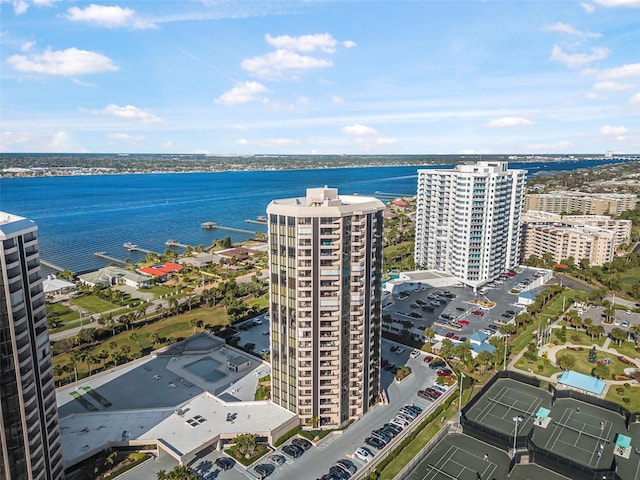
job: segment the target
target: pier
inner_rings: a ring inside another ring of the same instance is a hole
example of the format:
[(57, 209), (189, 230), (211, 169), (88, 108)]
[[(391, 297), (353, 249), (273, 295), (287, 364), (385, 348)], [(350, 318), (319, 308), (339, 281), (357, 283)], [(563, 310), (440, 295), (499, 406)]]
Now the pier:
[(184, 244), (179, 242), (179, 241), (171, 239), (170, 239), (165, 242), (165, 246), (170, 248), (173, 247), (185, 248), (185, 249), (189, 247), (189, 245)]
[(376, 191), (375, 194), (377, 196), (388, 197), (397, 198), (412, 197), (416, 195), (414, 194), (408, 194), (392, 193)]
[(60, 272), (64, 272), (66, 270), (65, 269), (59, 266), (46, 261), (42, 259), (40, 259), (40, 264), (45, 266), (49, 268)]
[(242, 229), (224, 226), (218, 225), (216, 225), (215, 229), (233, 232), (237, 233), (241, 233), (251, 235), (255, 235), (256, 232)]
[(124, 266), (129, 265), (125, 261), (109, 255), (105, 252), (104, 251), (100, 252), (95, 252), (94, 255), (95, 256), (102, 259)]
[(245, 222), (250, 224), (254, 224), (266, 226), (267, 225), (267, 221), (265, 220), (258, 220), (246, 219)]
[(131, 252), (141, 252), (147, 254), (159, 255), (158, 253), (147, 249), (142, 248), (135, 244), (132, 244), (128, 242), (124, 244), (124, 248)]

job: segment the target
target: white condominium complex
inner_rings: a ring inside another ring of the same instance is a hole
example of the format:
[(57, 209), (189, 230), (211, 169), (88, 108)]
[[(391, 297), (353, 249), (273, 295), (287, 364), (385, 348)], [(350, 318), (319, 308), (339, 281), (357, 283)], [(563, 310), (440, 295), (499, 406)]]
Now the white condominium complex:
[(336, 188), (307, 188), (306, 197), (274, 200), (267, 206), (269, 245), (272, 384), (271, 396), (275, 403), (299, 414), (305, 426), (336, 427), (361, 416), (373, 405), (380, 389), (380, 345), (383, 203), (374, 198), (339, 194)]
[(0, 479), (17, 480), (57, 480), (63, 478), (63, 469), (60, 436), (43, 289), (41, 279), (36, 225), (27, 219), (4, 212), (0, 212), (0, 405)]
[(528, 194), (525, 198), (525, 211), (533, 210), (538, 211), (544, 211), (559, 214), (568, 214), (577, 212), (585, 214), (600, 215), (620, 215), (622, 212), (636, 208), (637, 202), (637, 195), (633, 194), (618, 194), (610, 193), (596, 194), (579, 192), (559, 191), (541, 194)]
[(475, 287), (518, 265), (520, 240), (520, 218), (523, 202), (526, 170), (508, 170), (506, 162), (479, 162), (468, 165), (459, 165), (452, 169), (424, 169), (418, 171), (415, 254), (415, 262), (418, 267), (449, 273), (468, 285)]

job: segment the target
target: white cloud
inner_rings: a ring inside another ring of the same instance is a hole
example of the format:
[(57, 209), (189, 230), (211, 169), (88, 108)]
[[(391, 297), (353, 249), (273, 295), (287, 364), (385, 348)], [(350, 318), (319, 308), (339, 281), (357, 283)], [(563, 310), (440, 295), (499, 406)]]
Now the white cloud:
[(25, 42), (21, 47), (21, 51), (26, 52), (27, 52), (33, 48), (36, 44), (35, 40), (30, 42)]
[(292, 51), (282, 49), (278, 49), (265, 55), (246, 59), (241, 62), (241, 67), (252, 75), (264, 78), (277, 79), (283, 77), (285, 73), (290, 72), (294, 73), (301, 72), (306, 70), (331, 67), (334, 64), (329, 60), (314, 57), (305, 55), (300, 55)]
[(626, 135), (627, 131), (627, 129), (623, 126), (615, 126), (605, 125), (600, 129), (600, 133), (603, 135), (608, 136), (614, 136), (618, 137)]
[(69, 141), (69, 136), (67, 132), (61, 131), (51, 133), (47, 132), (13, 131), (3, 131), (0, 140), (0, 151), (12, 151), (10, 147), (20, 145), (28, 145), (29, 151), (36, 152), (62, 152), (70, 150)]
[(534, 124), (531, 120), (521, 117), (502, 117), (502, 118), (490, 121), (485, 126), (492, 128), (515, 127), (526, 126)]
[(640, 76), (640, 62), (635, 64), (629, 64), (618, 67), (607, 69), (602, 71), (598, 74), (599, 78), (606, 79), (614, 79), (632, 77), (636, 76)]
[(143, 29), (156, 27), (153, 23), (141, 20), (135, 17), (135, 10), (128, 8), (124, 8), (117, 6), (107, 6), (91, 4), (83, 9), (78, 7), (72, 7), (68, 9), (66, 17), (69, 21), (84, 22), (102, 27), (111, 29), (116, 28), (126, 28)]
[(354, 124), (345, 126), (340, 130), (343, 134), (348, 135), (354, 138), (353, 143), (364, 151), (369, 151), (378, 146), (384, 146), (396, 144), (398, 142), (396, 138), (388, 137), (383, 135), (375, 129), (361, 124)]
[(639, 105), (640, 107), (640, 92), (639, 92), (630, 97), (629, 102), (630, 105)]
[(63, 151), (68, 149), (68, 140), (69, 140), (67, 132), (56, 132), (51, 134), (50, 141), (47, 147), (53, 151)]
[(352, 48), (358, 45), (357, 44), (357, 43), (353, 41), (349, 40), (345, 40), (347, 41), (343, 41), (342, 43), (345, 48)]
[(606, 91), (615, 92), (628, 90), (634, 87), (634, 84), (616, 82), (612, 81), (601, 81), (597, 82), (593, 85), (593, 89), (597, 91)]
[(214, 102), (228, 106), (247, 103), (264, 100), (264, 97), (260, 96), (268, 91), (267, 87), (257, 82), (253, 81), (249, 82), (248, 81), (239, 83), (230, 90), (222, 94), (221, 96), (214, 100)]
[(562, 48), (555, 44), (552, 50), (551, 59), (568, 67), (576, 67), (585, 65), (595, 61), (607, 58), (609, 54), (609, 49), (598, 47), (593, 47), (591, 50), (591, 54), (570, 54), (563, 52)]
[(546, 31), (565, 33), (570, 35), (577, 36), (583, 38), (598, 38), (602, 35), (598, 33), (586, 32), (581, 31), (571, 25), (560, 22), (547, 26), (543, 29)]
[(625, 7), (640, 8), (640, 0), (594, 0), (596, 4), (600, 5), (600, 6), (613, 8), (618, 7)]
[(23, 144), (29, 142), (30, 139), (28, 134), (24, 132), (19, 132), (3, 131), (1, 136), (0, 147), (2, 150), (6, 151), (7, 147), (14, 145), (18, 145)]
[(342, 97), (338, 96), (332, 96), (331, 99), (332, 103), (337, 104), (344, 104), (345, 102), (345, 101)]
[(594, 4), (583, 2), (585, 3), (581, 3), (581, 7), (588, 13), (593, 13), (595, 10), (595, 5), (592, 5)]
[(601, 100), (602, 98), (594, 92), (590, 92), (586, 94), (585, 93), (585, 98), (589, 99), (590, 100)]
[(310, 103), (310, 99), (308, 97), (304, 96), (300, 96), (296, 98), (296, 104), (301, 105), (306, 105)]
[[(50, 7), (54, 5), (58, 0), (30, 0), (32, 1), (24, 0), (13, 0), (14, 14), (19, 15), (24, 14), (32, 4), (39, 7), (43, 6)], [(10, 1), (8, 0), (0, 0), (0, 4), (3, 1)]]
[(24, 72), (30, 72), (51, 75), (69, 76), (98, 73), (102, 72), (118, 70), (118, 66), (114, 65), (111, 59), (101, 54), (95, 52), (71, 48), (64, 50), (54, 51), (48, 46), (42, 54), (18, 55), (10, 56), (7, 60), (16, 70)]
[(108, 135), (108, 139), (128, 144), (129, 145), (133, 145), (142, 141), (145, 140), (145, 137), (141, 135), (132, 135), (124, 133), (112, 133)]
[(113, 116), (123, 119), (146, 124), (153, 123), (162, 123), (162, 119), (146, 111), (131, 105), (123, 106), (122, 107), (114, 104), (108, 104), (105, 108), (98, 110), (87, 110), (81, 109), (81, 111), (85, 111), (94, 114)]
[(374, 135), (378, 133), (374, 128), (368, 127), (364, 125), (356, 124), (352, 124), (354, 125), (344, 126), (341, 130), (343, 134), (357, 136), (370, 135)]
[(323, 34), (303, 35), (297, 37), (293, 37), (288, 35), (283, 35), (274, 37), (269, 34), (265, 35), (266, 42), (277, 49), (292, 51), (296, 51), (308, 53), (318, 50), (328, 53), (334, 53), (338, 42), (328, 33)]

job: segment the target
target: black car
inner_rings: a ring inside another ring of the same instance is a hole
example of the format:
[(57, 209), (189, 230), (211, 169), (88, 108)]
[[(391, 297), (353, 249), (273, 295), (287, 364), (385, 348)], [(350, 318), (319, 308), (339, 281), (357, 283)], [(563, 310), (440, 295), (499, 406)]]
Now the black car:
[(455, 317), (453, 315), (449, 314), (442, 314), (441, 317), (449, 320), (453, 320)]
[(303, 449), (304, 451), (309, 450), (312, 446), (311, 442), (305, 439), (301, 438), (295, 438), (290, 442), (294, 445), (298, 447)]
[(215, 461), (216, 466), (222, 470), (225, 471), (231, 469), (234, 465), (234, 461), (229, 458), (224, 457), (222, 458), (217, 458)]
[(421, 316), (418, 312), (412, 312), (408, 314), (410, 315), (409, 316), (413, 317), (414, 318), (422, 318), (422, 314)]
[(329, 473), (337, 477), (341, 480), (348, 480), (351, 476), (352, 475), (348, 472), (339, 467), (334, 465), (334, 466), (330, 467), (329, 469)]
[(466, 309), (462, 307), (456, 307), (456, 310), (460, 312), (462, 312), (466, 311)]
[(422, 309), (430, 312), (432, 312), (436, 309), (433, 306), (429, 305), (426, 305), (422, 306)]
[(423, 409), (415, 405), (406, 405), (405, 408), (406, 408), (413, 411), (418, 415), (421, 413), (422, 413)]
[(380, 450), (385, 447), (386, 443), (379, 439), (380, 438), (372, 437), (367, 437), (364, 442), (366, 444), (379, 450)]
[(386, 371), (390, 371), (396, 366), (392, 363), (388, 363), (384, 365), (383, 368)]
[(345, 459), (341, 459), (336, 462), (336, 465), (340, 467), (348, 472), (352, 475), (356, 473), (357, 469), (356, 465), (350, 460)]
[(434, 361), (429, 364), (429, 368), (434, 370), (438, 368), (445, 367), (446, 367), (446, 363), (443, 361)]
[(285, 457), (279, 454), (275, 453), (269, 456), (269, 460), (271, 461), (278, 466), (279, 466), (283, 465), (286, 461)]
[(304, 454), (304, 450), (301, 448), (291, 444), (283, 447), (282, 450), (283, 452), (293, 458), (298, 458)]
[(382, 429), (393, 431), (396, 435), (400, 433), (402, 430), (401, 428), (396, 425), (389, 423), (387, 423), (383, 425)]
[(371, 432), (372, 436), (381, 440), (386, 444), (390, 442), (392, 438), (393, 437), (383, 431), (383, 429), (376, 429)]
[(396, 430), (382, 426), (384, 427), (379, 428), (381, 429), (377, 429), (382, 433), (386, 435), (391, 438), (395, 438), (396, 437), (398, 433)]
[(254, 467), (254, 471), (261, 477), (259, 478), (264, 478), (270, 475), (271, 471), (267, 466), (262, 464), (259, 464)]

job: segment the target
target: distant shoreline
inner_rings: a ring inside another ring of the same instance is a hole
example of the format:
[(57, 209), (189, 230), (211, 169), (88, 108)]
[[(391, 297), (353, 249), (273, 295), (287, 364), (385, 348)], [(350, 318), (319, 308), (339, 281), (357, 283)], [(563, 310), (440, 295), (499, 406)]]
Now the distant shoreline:
[(290, 171), (316, 169), (377, 168), (384, 167), (453, 165), (463, 163), (482, 161), (503, 161), (511, 163), (547, 163), (609, 160), (613, 162), (640, 160), (640, 156), (634, 155), (606, 159), (601, 155), (539, 155), (535, 156), (515, 155), (351, 155), (347, 156), (331, 155), (287, 155), (227, 156), (191, 155), (115, 154), (2, 154), (0, 164), (0, 178), (117, 175), (204, 173), (214, 173), (248, 171)]

